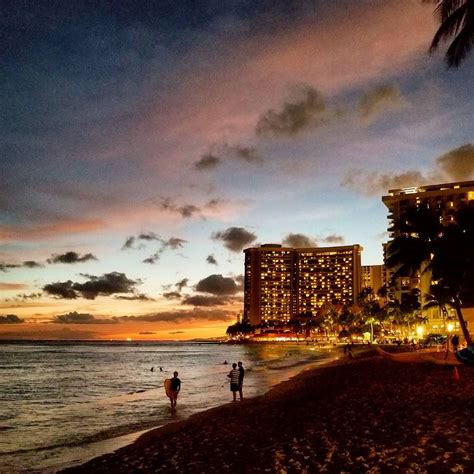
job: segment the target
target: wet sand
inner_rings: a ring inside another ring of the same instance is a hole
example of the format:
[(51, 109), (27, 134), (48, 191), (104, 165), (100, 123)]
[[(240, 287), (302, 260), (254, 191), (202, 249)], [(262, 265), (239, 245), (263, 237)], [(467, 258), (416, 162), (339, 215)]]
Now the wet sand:
[(149, 472), (258, 472), (299, 473), (328, 472), (413, 473), (474, 472), (474, 368), (458, 366), (459, 380), (454, 380), (452, 368), (423, 363), (396, 363), (370, 353), (353, 360), (346, 359), (336, 364), (305, 372), (279, 385), (263, 396), (225, 405), (194, 415), (188, 419), (146, 433), (130, 445), (65, 472), (107, 472), (112, 473)]

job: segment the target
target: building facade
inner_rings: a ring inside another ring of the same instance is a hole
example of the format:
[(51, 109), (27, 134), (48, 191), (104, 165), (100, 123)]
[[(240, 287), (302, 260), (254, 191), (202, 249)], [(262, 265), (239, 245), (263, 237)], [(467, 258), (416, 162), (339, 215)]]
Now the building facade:
[[(434, 210), (439, 217), (441, 223), (448, 224), (453, 220), (453, 213), (457, 211), (461, 205), (474, 204), (474, 181), (439, 184), (417, 187), (390, 190), (388, 195), (381, 197), (388, 210), (389, 230), (394, 221), (403, 219), (404, 213), (415, 207), (424, 207)], [(420, 291), (420, 303), (425, 303), (425, 295), (429, 292), (431, 279), (428, 271), (414, 276), (401, 277), (392, 283), (392, 297), (398, 301), (402, 301), (404, 296), (416, 289)], [(433, 318), (437, 317), (438, 310), (424, 310), (423, 315)], [(390, 235), (391, 239), (400, 236), (397, 232), (391, 231)], [(390, 269), (388, 269), (388, 278), (391, 278)], [(384, 246), (384, 256), (386, 253), (386, 246)]]
[(385, 265), (363, 265), (362, 268), (362, 288), (371, 288), (376, 296), (382, 287), (387, 287), (387, 280), (386, 269)]
[(270, 321), (288, 321), (293, 317), (302, 313), (315, 313), (327, 302), (350, 305), (354, 303), (361, 289), (361, 255), (362, 247), (358, 245), (314, 248), (289, 248), (274, 244), (266, 244), (259, 247), (245, 249), (244, 318), (254, 325)]

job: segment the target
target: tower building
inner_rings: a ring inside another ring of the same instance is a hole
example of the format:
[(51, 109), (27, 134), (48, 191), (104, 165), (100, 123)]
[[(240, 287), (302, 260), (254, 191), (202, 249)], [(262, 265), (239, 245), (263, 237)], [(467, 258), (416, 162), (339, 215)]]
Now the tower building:
[(259, 247), (245, 249), (244, 317), (254, 325), (267, 321), (287, 321), (298, 314), (310, 312), (314, 314), (325, 302), (353, 305), (361, 289), (361, 255), (362, 247), (358, 245), (314, 248), (289, 248), (274, 244), (266, 244)]

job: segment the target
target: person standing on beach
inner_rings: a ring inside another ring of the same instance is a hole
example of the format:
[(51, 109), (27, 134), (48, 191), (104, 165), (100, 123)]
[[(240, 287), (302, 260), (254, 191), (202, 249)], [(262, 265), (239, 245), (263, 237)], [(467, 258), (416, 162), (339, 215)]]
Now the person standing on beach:
[(237, 365), (238, 364), (234, 363), (232, 365), (232, 369), (227, 376), (230, 380), (230, 390), (232, 391), (233, 395), (233, 401), (236, 402), (236, 394), (238, 390), (239, 392), (239, 379), (240, 373), (238, 369), (237, 370)]
[(239, 380), (239, 391), (240, 401), (244, 400), (243, 399), (243, 383), (245, 372), (243, 365), (241, 361), (238, 362)]
[(174, 410), (176, 409), (178, 394), (180, 390), (181, 386), (181, 382), (179, 378), (178, 377), (178, 373), (179, 372), (175, 371), (171, 380), (170, 395), (171, 409)]

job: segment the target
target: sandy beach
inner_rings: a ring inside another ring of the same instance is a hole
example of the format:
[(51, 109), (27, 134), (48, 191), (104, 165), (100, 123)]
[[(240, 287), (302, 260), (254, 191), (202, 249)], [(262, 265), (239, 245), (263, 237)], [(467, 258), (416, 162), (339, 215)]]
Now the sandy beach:
[(474, 411), (474, 369), (466, 366), (458, 367), (459, 380), (455, 380), (452, 368), (423, 363), (395, 363), (370, 353), (352, 360), (346, 359), (335, 364), (305, 372), (279, 385), (263, 396), (229, 404), (194, 415), (188, 419), (146, 433), (131, 445), (64, 472), (229, 472), (364, 472), (379, 473), (419, 472), (436, 473), (449, 472), (474, 473), (473, 415)]

